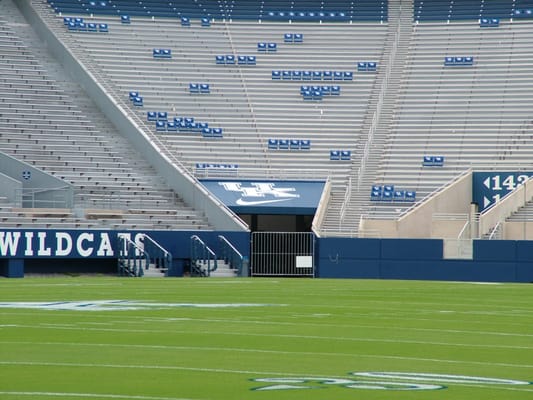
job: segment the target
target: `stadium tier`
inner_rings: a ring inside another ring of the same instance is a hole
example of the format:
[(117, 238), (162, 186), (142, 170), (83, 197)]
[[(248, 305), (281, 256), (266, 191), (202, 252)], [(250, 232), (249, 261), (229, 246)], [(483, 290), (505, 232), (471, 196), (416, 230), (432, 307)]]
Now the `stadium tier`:
[[(351, 236), (389, 238), (471, 238), (494, 234), (506, 221), (505, 210), (490, 219), (481, 213), (504, 197), (500, 192), (485, 193), (475, 174), (486, 171), (497, 173), (522, 171), (510, 191), (526, 181), (533, 154), (530, 138), (533, 98), (533, 62), (531, 9), (527, 1), (300, 1), (261, 1), (207, 2), (60, 1), (20, 0), (27, 16), (52, 43), (52, 47), (79, 85), (59, 79), (51, 61), (33, 54), (38, 45), (17, 38), (17, 28), (3, 20), (5, 69), (2, 132), (4, 153), (70, 184), (74, 194), (69, 214), (56, 217), (80, 227), (218, 230), (235, 231), (288, 229), (268, 216), (268, 229), (263, 229), (256, 216), (292, 214), (291, 230), (302, 226), (321, 237)], [(190, 225), (180, 225), (168, 216), (186, 215)], [(119, 212), (103, 212), (106, 203), (120, 204)], [(304, 203), (308, 196), (313, 202), (288, 207), (289, 201)], [(310, 182), (317, 187), (298, 190)], [(492, 174), (482, 181), (497, 181)], [(302, 216), (315, 218), (312, 224)], [(472, 256), (471, 244), (465, 255)]]

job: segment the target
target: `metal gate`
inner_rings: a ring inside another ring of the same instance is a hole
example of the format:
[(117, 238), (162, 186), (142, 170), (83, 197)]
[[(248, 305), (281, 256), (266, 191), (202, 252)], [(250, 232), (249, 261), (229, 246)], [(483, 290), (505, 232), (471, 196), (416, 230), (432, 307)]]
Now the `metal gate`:
[(251, 261), (251, 276), (303, 276), (314, 277), (315, 269), (315, 261), (314, 252), (315, 238), (313, 233), (301, 232), (296, 233), (290, 232), (252, 232)]

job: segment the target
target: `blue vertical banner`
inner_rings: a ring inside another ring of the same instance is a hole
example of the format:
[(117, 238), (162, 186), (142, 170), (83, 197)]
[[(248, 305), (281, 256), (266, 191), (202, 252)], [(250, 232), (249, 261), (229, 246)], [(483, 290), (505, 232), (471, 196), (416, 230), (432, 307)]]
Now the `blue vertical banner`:
[(523, 171), (519, 172), (501, 171), (490, 171), (486, 172), (473, 172), (473, 177), (472, 181), (473, 185), (472, 192), (472, 201), (478, 204), (479, 210), (480, 212), (488, 208), (498, 202), (506, 195), (522, 184), (533, 175), (533, 172), (529, 172)]

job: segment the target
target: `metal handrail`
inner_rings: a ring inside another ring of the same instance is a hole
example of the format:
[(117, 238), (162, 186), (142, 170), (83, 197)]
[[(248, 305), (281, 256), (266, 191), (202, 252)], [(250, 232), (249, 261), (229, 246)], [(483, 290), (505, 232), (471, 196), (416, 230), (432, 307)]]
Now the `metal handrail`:
[(124, 275), (131, 276), (142, 277), (144, 274), (144, 267), (150, 265), (150, 258), (148, 253), (141, 247), (125, 235), (118, 235), (118, 271), (119, 275), (126, 276)]
[(211, 272), (215, 271), (217, 268), (217, 258), (215, 252), (210, 249), (197, 235), (191, 235), (191, 274), (197, 272), (205, 276), (210, 276)]
[(172, 265), (172, 254), (164, 248), (158, 243), (148, 235), (144, 234), (142, 238), (145, 252), (147, 250), (147, 246), (150, 251), (147, 253), (151, 254), (151, 258), (156, 268), (160, 269), (166, 273), (171, 269)]
[(218, 235), (222, 257), (222, 259), (228, 264), (230, 268), (237, 270), (238, 276), (242, 276), (244, 257), (229, 241), (224, 235)]

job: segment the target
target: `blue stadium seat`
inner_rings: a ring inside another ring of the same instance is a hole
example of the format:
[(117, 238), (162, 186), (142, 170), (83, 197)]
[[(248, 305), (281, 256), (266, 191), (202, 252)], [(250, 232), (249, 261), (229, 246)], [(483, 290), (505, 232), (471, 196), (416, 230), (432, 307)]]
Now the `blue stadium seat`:
[(126, 24), (130, 24), (131, 20), (129, 15), (121, 15), (121, 23)]
[(300, 149), (303, 150), (310, 150), (311, 144), (310, 140), (306, 139), (301, 139), (300, 142)]
[(340, 157), (341, 161), (347, 161), (351, 160), (351, 151), (347, 150), (341, 150), (341, 152)]
[(335, 161), (340, 160), (340, 151), (338, 150), (330, 150), (330, 160), (331, 160)]
[(210, 27), (211, 25), (210, 19), (205, 17), (201, 18), (201, 26), (204, 27)]
[(292, 80), (301, 80), (302, 78), (302, 71), (295, 70), (297, 71), (292, 71)]
[(288, 150), (289, 148), (289, 141), (286, 139), (280, 139), (278, 143), (278, 148), (281, 150)]
[(302, 72), (302, 79), (305, 80), (311, 80), (312, 78), (312, 73), (313, 72), (309, 71), (306, 70)]
[(291, 33), (285, 33), (284, 36), (284, 42), (287, 43), (293, 43), (294, 41), (294, 35)]
[(442, 167), (444, 164), (444, 157), (442, 156), (434, 156), (434, 165), (437, 166)]
[(393, 191), (384, 190), (382, 193), (382, 197), (381, 200), (384, 201), (392, 201), (393, 199)]
[(246, 65), (247, 63), (247, 61), (246, 56), (243, 56), (241, 55), (237, 57), (237, 63), (240, 65)]
[(159, 132), (166, 131), (166, 123), (163, 121), (156, 121), (155, 123), (156, 131), (161, 131)]
[(323, 71), (322, 76), (323, 80), (331, 80), (333, 79), (333, 75), (332, 71)]
[(394, 185), (386, 184), (388, 185), (383, 185), (383, 191), (387, 191), (392, 192), (394, 191), (395, 187)]
[(382, 199), (382, 191), (377, 191), (373, 190), (371, 191), (370, 200), (373, 201), (381, 201)]
[(223, 65), (221, 64), (225, 64), (225, 56), (220, 55), (216, 55), (218, 56), (215, 56), (216, 64)]
[(109, 32), (108, 25), (107, 23), (100, 23), (99, 25), (98, 23), (98, 28), (99, 32), (104, 33), (105, 33)]
[(294, 36), (294, 43), (302, 43), (303, 41), (303, 34), (297, 33), (295, 33)]
[(147, 121), (156, 121), (157, 119), (157, 113), (153, 111), (148, 111), (147, 114)]
[(194, 94), (200, 93), (200, 89), (198, 84), (196, 83), (190, 83), (189, 86), (189, 93)]
[(267, 48), (267, 44), (264, 42), (258, 42), (257, 45), (257, 50), (261, 52), (266, 52)]
[(163, 111), (164, 112), (158, 112), (157, 115), (157, 120), (160, 121), (167, 121), (168, 119), (168, 113)]
[(133, 98), (133, 105), (136, 106), (143, 106), (143, 97), (139, 96)]
[(167, 123), (167, 127), (166, 127), (168, 132), (176, 132), (177, 130), (177, 124), (173, 121), (168, 121)]
[(191, 26), (191, 22), (189, 18), (184, 16), (182, 17), (181, 18), (181, 25), (185, 27), (189, 27)]
[(267, 45), (267, 51), (270, 52), (276, 52), (277, 50), (277, 44), (273, 42), (269, 42)]
[(268, 149), (271, 150), (277, 150), (278, 148), (278, 140), (276, 139), (268, 139)]
[(348, 81), (354, 80), (353, 79), (353, 73), (350, 71), (345, 71), (343, 74), (343, 80)]
[(134, 98), (139, 96), (139, 92), (135, 91), (130, 91), (129, 94), (129, 98), (132, 102)]
[(291, 139), (289, 142), (289, 149), (292, 150), (300, 150), (300, 141), (296, 139)]
[(405, 200), (408, 201), (415, 201), (416, 199), (416, 192), (414, 191), (406, 191), (405, 194)]
[(99, 31), (97, 29), (97, 24), (93, 23), (89, 23), (88, 22), (87, 27), (88, 32), (95, 32)]
[(340, 86), (335, 85), (331, 87), (331, 92), (330, 90), (331, 95), (340, 95), (341, 88), (340, 87)]
[(282, 70), (282, 79), (285, 80), (291, 80), (292, 78), (292, 72), (288, 70), (284, 70), (283, 72)]
[(395, 190), (393, 193), (393, 200), (396, 201), (403, 201), (405, 200), (405, 196), (406, 192), (405, 190)]
[(235, 56), (233, 55), (226, 55), (225, 58), (225, 63), (226, 65), (230, 65), (235, 64)]
[(367, 71), (368, 68), (368, 64), (365, 62), (359, 62), (358, 61), (357, 66), (358, 71)]
[(200, 93), (205, 94), (209, 94), (210, 92), (210, 85), (208, 84), (202, 83), (204, 84), (200, 84)]
[(222, 128), (212, 128), (212, 137), (221, 138), (223, 137), (223, 132)]
[(281, 71), (277, 70), (273, 70), (272, 73), (272, 79), (275, 80), (280, 80), (281, 78)]
[(335, 71), (333, 73), (333, 79), (336, 80), (343, 80), (344, 78), (343, 72)]
[(70, 17), (63, 17), (63, 24), (66, 26), (68, 26), (72, 21), (73, 23), (73, 19)]
[(77, 30), (81, 32), (83, 32), (87, 31), (87, 24), (84, 22), (82, 22), (77, 24)]
[(256, 56), (248, 56), (246, 57), (247, 61), (247, 65), (256, 65)]
[(313, 80), (322, 80), (322, 72), (320, 71), (313, 71)]

